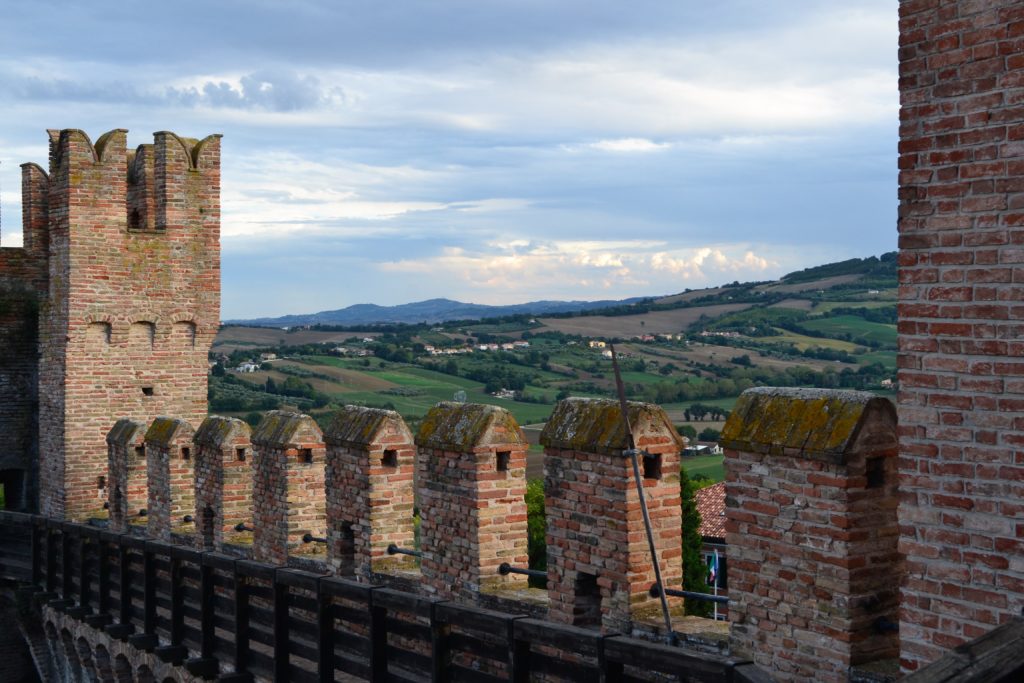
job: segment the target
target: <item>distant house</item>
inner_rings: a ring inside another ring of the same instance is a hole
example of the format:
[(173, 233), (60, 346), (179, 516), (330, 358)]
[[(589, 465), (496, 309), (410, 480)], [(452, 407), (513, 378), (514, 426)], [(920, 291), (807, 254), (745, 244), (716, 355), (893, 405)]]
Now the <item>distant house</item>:
[(606, 347), (606, 342), (601, 340), (589, 340), (588, 343), (589, 348), (598, 348), (602, 349)]
[(683, 451), (681, 455), (688, 456), (694, 456), (721, 455), (723, 451), (719, 444), (712, 442), (697, 442), (689, 444)]
[(602, 352), (602, 356), (605, 358), (611, 359), (613, 356), (612, 351), (607, 349)]
[[(716, 550), (718, 563), (717, 578), (717, 595), (727, 595), (728, 582), (727, 569), (727, 558), (725, 538), (725, 482), (719, 483), (697, 490), (695, 496), (697, 509), (701, 516), (701, 524), (699, 530), (703, 541), (701, 553), (705, 564), (710, 568), (715, 559)], [(718, 605), (717, 616), (718, 620), (727, 620), (728, 611), (726, 605)]]
[(251, 373), (255, 372), (259, 369), (259, 365), (255, 363), (250, 362), (242, 363), (236, 367), (236, 372), (247, 373)]
[(260, 358), (261, 362), (272, 361), (277, 359), (277, 355), (275, 353), (265, 352), (260, 354)]

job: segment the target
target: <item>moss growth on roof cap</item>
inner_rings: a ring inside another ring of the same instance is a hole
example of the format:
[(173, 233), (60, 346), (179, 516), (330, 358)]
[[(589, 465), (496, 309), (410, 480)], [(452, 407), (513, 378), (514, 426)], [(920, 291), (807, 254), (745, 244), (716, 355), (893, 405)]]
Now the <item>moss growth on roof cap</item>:
[(252, 434), (251, 439), (254, 444), (263, 444), (277, 446), (288, 446), (301, 443), (318, 442), (322, 440), (322, 432), (313, 418), (308, 415), (280, 410), (267, 412)]
[(893, 433), (895, 437), (896, 413), (891, 401), (866, 392), (814, 389), (761, 387), (748, 390), (741, 395), (723, 429), (720, 441), (724, 447), (740, 451), (777, 454), (796, 451), (809, 458), (841, 463), (854, 451), (861, 428), (869, 416), (876, 414), (891, 422)]
[(144, 423), (134, 421), (128, 418), (121, 418), (114, 425), (108, 433), (105, 441), (110, 445), (119, 445), (124, 446), (133, 445), (137, 445), (141, 443), (146, 432), (146, 428)]
[(189, 423), (179, 418), (157, 417), (146, 432), (144, 441), (148, 444), (152, 443), (157, 446), (166, 447), (179, 444), (184, 441), (191, 441), (195, 431)]
[(367, 447), (374, 443), (379, 433), (389, 425), (393, 425), (412, 442), (412, 434), (402, 417), (396, 411), (348, 405), (336, 411), (324, 433), (324, 439), (328, 444), (358, 447)]
[(194, 443), (218, 448), (235, 443), (240, 437), (248, 441), (251, 436), (251, 428), (247, 423), (239, 419), (219, 416), (209, 416), (202, 422), (194, 437)]
[(528, 443), (524, 433), (510, 412), (497, 406), (448, 402), (440, 402), (430, 409), (422, 421), (415, 442), (418, 446), (460, 452), (468, 452), (474, 448), (496, 445), (520, 445), (527, 448)]
[[(541, 432), (540, 443), (546, 447), (597, 453), (617, 453), (629, 447), (619, 402), (614, 400), (571, 397), (559, 402)], [(681, 451), (684, 445), (682, 439), (662, 408), (654, 404), (630, 401), (627, 405), (630, 426), (635, 438), (643, 434), (660, 436), (671, 439)]]

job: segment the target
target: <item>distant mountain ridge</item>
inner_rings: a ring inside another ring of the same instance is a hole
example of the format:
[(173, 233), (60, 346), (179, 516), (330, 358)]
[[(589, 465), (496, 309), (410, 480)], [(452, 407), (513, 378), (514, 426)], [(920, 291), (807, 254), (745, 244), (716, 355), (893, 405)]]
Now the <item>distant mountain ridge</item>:
[[(225, 324), (265, 327), (340, 326), (358, 326), (380, 324), (393, 324), (440, 323), (456, 320), (476, 320), (514, 315), (548, 316), (626, 306), (640, 302), (658, 301), (660, 297), (634, 297), (618, 300), (574, 301), (543, 300), (511, 305), (499, 306), (476, 304), (440, 298), (392, 306), (383, 306), (372, 304), (358, 304), (339, 309), (314, 313), (239, 320), (226, 320)], [(889, 252), (876, 257), (855, 258), (808, 268), (784, 275), (776, 284), (793, 284), (843, 276), (857, 275), (861, 281), (891, 280), (895, 287), (897, 252)], [(692, 298), (700, 293), (742, 287), (739, 283), (703, 290), (687, 291), (686, 296)], [(683, 295), (674, 295), (667, 298), (676, 298)]]
[(437, 323), (453, 320), (492, 318), (510, 315), (544, 315), (597, 309), (630, 304), (648, 299), (650, 297), (635, 297), (619, 300), (577, 301), (544, 300), (511, 305), (499, 306), (466, 303), (443, 298), (439, 298), (393, 306), (383, 306), (372, 304), (356, 304), (342, 309), (305, 314), (223, 321), (227, 324), (234, 324), (269, 327), (292, 327), (312, 325), (335, 325), (350, 326), (397, 323)]

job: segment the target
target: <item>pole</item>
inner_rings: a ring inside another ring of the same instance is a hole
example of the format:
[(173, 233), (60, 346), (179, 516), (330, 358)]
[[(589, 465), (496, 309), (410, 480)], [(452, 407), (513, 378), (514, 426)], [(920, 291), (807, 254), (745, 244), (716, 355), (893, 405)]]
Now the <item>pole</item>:
[(676, 641), (661, 573), (658, 555), (646, 502), (639, 466), (638, 455), (628, 418), (628, 405), (626, 400), (624, 387), (618, 365), (616, 352), (613, 343), (610, 347), (622, 419), (627, 440), (628, 453), (631, 457), (633, 472), (655, 575), (655, 579), (659, 588), (659, 596), (666, 627), (666, 641), (671, 645), (675, 645)]

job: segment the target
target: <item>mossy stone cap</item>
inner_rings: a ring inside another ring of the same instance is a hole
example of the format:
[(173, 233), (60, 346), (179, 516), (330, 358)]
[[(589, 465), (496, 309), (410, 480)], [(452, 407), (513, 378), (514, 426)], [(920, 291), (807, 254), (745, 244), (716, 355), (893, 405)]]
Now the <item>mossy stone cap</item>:
[(428, 411), (422, 422), (415, 441), (418, 446), (460, 452), (468, 452), (475, 448), (493, 445), (517, 445), (527, 448), (528, 442), (524, 433), (511, 413), (503, 408), (490, 405), (440, 402)]
[(146, 433), (146, 428), (144, 423), (134, 421), (128, 418), (121, 418), (116, 422), (107, 435), (106, 440), (109, 445), (119, 445), (124, 446), (141, 444)]
[(239, 440), (250, 440), (252, 431), (249, 425), (241, 419), (218, 416), (208, 416), (201, 424), (194, 437), (195, 443), (218, 448), (235, 443)]
[(790, 455), (798, 452), (805, 457), (839, 464), (845, 462), (848, 455), (858, 451), (858, 438), (869, 419), (881, 419), (890, 430), (895, 441), (896, 410), (890, 401), (866, 392), (818, 389), (762, 387), (746, 390), (738, 400), (723, 429), (720, 441), (724, 447), (738, 451)]
[[(619, 402), (614, 400), (571, 397), (559, 402), (541, 432), (540, 443), (546, 447), (587, 452), (617, 454), (629, 447), (629, 440), (624, 426)], [(685, 445), (663, 408), (654, 404), (631, 401), (627, 403), (629, 422), (634, 438), (638, 439), (643, 434), (668, 439), (681, 450)]]
[(277, 410), (267, 412), (252, 434), (252, 442), (254, 443), (285, 447), (305, 443), (322, 441), (322, 432), (313, 418), (304, 414)]
[(190, 442), (194, 434), (194, 429), (189, 423), (179, 418), (156, 417), (145, 434), (145, 442), (160, 447), (167, 447), (185, 442)]
[(412, 434), (402, 417), (395, 411), (383, 409), (348, 405), (336, 411), (324, 433), (324, 440), (329, 444), (369, 448), (377, 439), (379, 434), (390, 425), (399, 430), (408, 441), (412, 441)]

